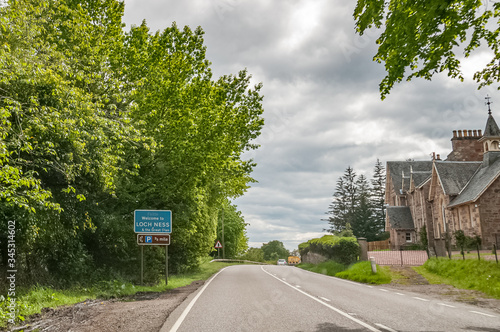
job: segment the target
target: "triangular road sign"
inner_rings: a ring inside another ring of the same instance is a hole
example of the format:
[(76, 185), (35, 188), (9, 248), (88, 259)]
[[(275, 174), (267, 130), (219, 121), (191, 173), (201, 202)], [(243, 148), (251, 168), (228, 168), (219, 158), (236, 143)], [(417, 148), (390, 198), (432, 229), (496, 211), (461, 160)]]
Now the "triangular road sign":
[(215, 248), (217, 249), (222, 248), (222, 243), (221, 245), (220, 241), (217, 241), (216, 245), (215, 243)]

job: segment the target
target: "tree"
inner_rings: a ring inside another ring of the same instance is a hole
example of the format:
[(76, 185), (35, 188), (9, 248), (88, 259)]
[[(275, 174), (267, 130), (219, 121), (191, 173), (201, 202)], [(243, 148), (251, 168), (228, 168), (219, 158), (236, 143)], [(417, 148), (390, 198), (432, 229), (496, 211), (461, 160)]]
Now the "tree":
[(231, 204), (227, 199), (218, 215), (217, 233), (217, 237), (222, 243), (222, 224), (224, 224), (224, 246), (225, 258), (235, 258), (245, 252), (248, 248), (248, 238), (246, 235), (246, 226), (248, 225), (245, 221), (240, 211), (238, 211), (236, 206)]
[(485, 7), (483, 1), (473, 0), (400, 1), (396, 0), (385, 1), (380, 0), (358, 0), (354, 13), (357, 32), (361, 35), (371, 28), (384, 28), (377, 41), (378, 51), (373, 60), (380, 63), (384, 62), (387, 74), (380, 84), (380, 91), (383, 100), (395, 84), (401, 81), (406, 75), (408, 81), (415, 77), (420, 77), (430, 80), (435, 73), (447, 72), (448, 76), (464, 80), (460, 67), (460, 60), (456, 55), (462, 46), (465, 58), (481, 45), (487, 45), (492, 52), (490, 60), (486, 67), (474, 74), (474, 79), (480, 83), (480, 87), (498, 82), (500, 78), (499, 62), (500, 58), (500, 50), (498, 40), (500, 31), (498, 21), (500, 14), (500, 2), (487, 2)]
[(386, 176), (385, 169), (382, 163), (378, 158), (374, 167), (373, 176), (371, 180), (371, 202), (373, 210), (373, 220), (377, 233), (382, 233), (385, 228), (385, 188)]
[(329, 222), (330, 226), (329, 232), (334, 233), (344, 230), (347, 224), (353, 225), (354, 219), (354, 210), (355, 212), (357, 190), (356, 185), (356, 174), (352, 168), (349, 165), (342, 177), (339, 178), (336, 185), (336, 190), (333, 195), (333, 200), (329, 207), (329, 211), (326, 213), (330, 215), (327, 221)]
[[(218, 214), (222, 205), (227, 204), (229, 233), (235, 254), (247, 248), (243, 219), (226, 201), (244, 193), (252, 179), (250, 175), (255, 164), (241, 157), (244, 152), (258, 147), (250, 141), (258, 136), (263, 125), (260, 86), (250, 87), (250, 76), (246, 70), (214, 79), (205, 52), (202, 29), (179, 28), (174, 24), (162, 31), (151, 33), (145, 23), (126, 32), (122, 21), (124, 3), (116, 0), (85, 1), (65, 0), (13, 0), (0, 8), (0, 138), (0, 217), (17, 222), (16, 244), (20, 253), (17, 268), (25, 278), (18, 282), (61, 283), (84, 282), (101, 275), (131, 278), (137, 275), (137, 249), (132, 228), (133, 209), (169, 209), (173, 211), (174, 226), (169, 254), (170, 271), (180, 271), (196, 266), (202, 257), (210, 252), (217, 234)], [(165, 260), (163, 248), (147, 248), (146, 254), (152, 267), (161, 266)], [(154, 280), (163, 272), (161, 268), (151, 274)], [(7, 231), (5, 223), (0, 225), (0, 237)]]
[(286, 259), (289, 255), (289, 251), (285, 248), (283, 243), (282, 242), (277, 240), (274, 240), (262, 245), (263, 258), (267, 261), (281, 259)]
[(353, 214), (352, 232), (357, 237), (363, 237), (370, 241), (374, 241), (378, 232), (378, 228), (375, 222), (373, 212), (374, 212), (370, 196), (370, 190), (367, 179), (364, 175), (360, 175), (356, 181), (356, 205)]
[(374, 241), (379, 239), (383, 231), (385, 223), (385, 208), (384, 204), (385, 186), (385, 177), (384, 168), (378, 159), (375, 165), (374, 176), (370, 184), (364, 175), (356, 175), (355, 171), (349, 166), (341, 177), (337, 180), (336, 190), (333, 195), (333, 200), (329, 207), (329, 218), (325, 220), (330, 224), (329, 232), (339, 236), (342, 234), (352, 234), (357, 237), (365, 237), (370, 241)]

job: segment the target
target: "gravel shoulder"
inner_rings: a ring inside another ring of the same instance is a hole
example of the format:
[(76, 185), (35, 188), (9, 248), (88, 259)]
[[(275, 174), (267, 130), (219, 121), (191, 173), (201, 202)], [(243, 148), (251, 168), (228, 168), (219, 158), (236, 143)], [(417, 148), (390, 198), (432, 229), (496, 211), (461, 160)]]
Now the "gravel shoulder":
[[(14, 327), (8, 331), (43, 332), (65, 332), (70, 331), (75, 332), (108, 331), (112, 332), (159, 331), (169, 315), (178, 306), (193, 292), (206, 282), (199, 280), (187, 286), (160, 293), (139, 293), (133, 296), (120, 299), (104, 300), (90, 300), (71, 306), (62, 307), (55, 309), (44, 309), (41, 314), (30, 317), (28, 322), (23, 326)], [(394, 266), (392, 268), (406, 277), (383, 287), (421, 294), (426, 297), (441, 301), (455, 301), (470, 304), (496, 312), (500, 314), (500, 300), (489, 298), (479, 291), (463, 290), (447, 285), (430, 285), (426, 279), (409, 267), (402, 267)]]

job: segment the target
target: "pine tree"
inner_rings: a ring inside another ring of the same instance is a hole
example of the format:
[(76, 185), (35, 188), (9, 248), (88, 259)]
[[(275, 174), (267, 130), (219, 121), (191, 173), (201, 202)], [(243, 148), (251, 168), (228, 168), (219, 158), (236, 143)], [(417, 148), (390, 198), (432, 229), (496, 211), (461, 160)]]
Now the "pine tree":
[(372, 186), (371, 191), (371, 197), (373, 212), (373, 222), (376, 226), (377, 232), (379, 234), (385, 231), (385, 226), (385, 188), (386, 176), (385, 169), (382, 163), (378, 158), (377, 160), (374, 169), (373, 177), (371, 181)]
[(339, 178), (336, 185), (336, 189), (333, 195), (333, 200), (329, 207), (327, 214), (331, 215), (327, 220), (330, 225), (329, 232), (336, 233), (343, 231), (348, 223), (352, 223), (356, 202), (356, 187), (355, 183), (356, 175), (353, 169), (349, 166), (346, 170), (343, 176)]
[(356, 203), (354, 211), (352, 225), (351, 223), (353, 234), (357, 237), (365, 237), (369, 241), (375, 241), (377, 233), (377, 228), (374, 222), (374, 211), (371, 199), (371, 189), (368, 181), (364, 175), (360, 175), (356, 181)]

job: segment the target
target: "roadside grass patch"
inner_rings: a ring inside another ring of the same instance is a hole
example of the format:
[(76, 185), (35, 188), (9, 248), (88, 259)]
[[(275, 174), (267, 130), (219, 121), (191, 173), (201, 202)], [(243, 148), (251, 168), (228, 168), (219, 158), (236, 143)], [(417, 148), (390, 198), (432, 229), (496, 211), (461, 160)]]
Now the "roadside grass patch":
[(495, 261), (475, 260), (450, 260), (446, 258), (430, 258), (423, 266), (416, 270), (433, 283), (445, 283), (450, 284), (458, 288), (476, 290), (480, 291), (494, 298), (500, 299), (500, 267)]
[(372, 284), (386, 284), (391, 282), (391, 275), (386, 268), (380, 268), (377, 264), (377, 273), (374, 274), (371, 269), (371, 262), (367, 261), (363, 261), (352, 265), (346, 270), (338, 273), (334, 276), (341, 278), (355, 281)]
[(343, 271), (348, 267), (340, 263), (333, 261), (327, 261), (319, 264), (302, 263), (298, 264), (297, 267), (313, 272), (327, 275), (332, 276), (334, 276), (339, 272)]
[[(40, 286), (35, 286), (28, 289), (18, 289), (18, 296), (16, 299), (16, 308), (19, 312), (16, 318), (16, 323), (20, 323), (31, 315), (41, 313), (42, 308), (54, 308), (66, 305), (71, 305), (89, 300), (99, 299), (120, 298), (133, 295), (139, 292), (159, 292), (189, 285), (194, 281), (207, 279), (224, 267), (240, 263), (215, 262), (211, 263), (207, 260), (201, 264), (197, 270), (185, 274), (169, 276), (167, 287), (164, 280), (154, 286), (137, 286), (129, 282), (116, 280), (106, 281), (101, 281), (88, 288), (82, 287), (73, 287), (69, 289), (55, 289), (50, 287)], [(7, 327), (10, 299), (0, 296), (0, 328)]]

